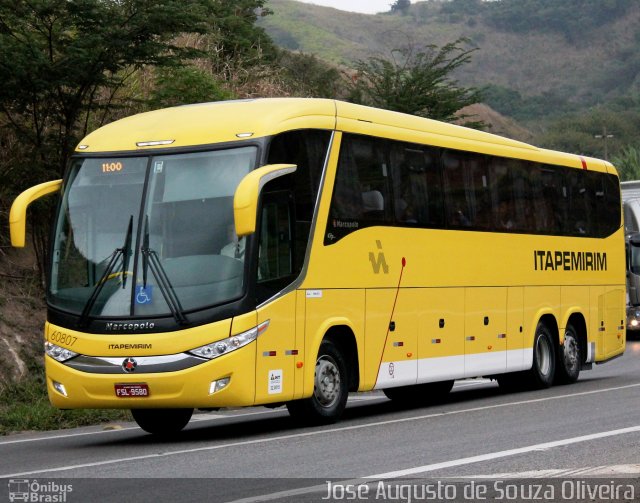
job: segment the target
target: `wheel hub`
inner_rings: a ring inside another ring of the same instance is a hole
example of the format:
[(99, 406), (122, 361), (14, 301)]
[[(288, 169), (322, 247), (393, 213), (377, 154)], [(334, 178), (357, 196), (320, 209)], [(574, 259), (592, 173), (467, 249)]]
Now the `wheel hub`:
[(549, 343), (547, 339), (540, 337), (536, 346), (536, 358), (538, 362), (539, 368), (540, 373), (545, 376), (549, 374), (551, 367), (551, 349)]
[(565, 368), (568, 370), (575, 370), (578, 364), (578, 347), (576, 339), (571, 335), (565, 335), (564, 348), (564, 354)]
[(316, 365), (315, 384), (314, 394), (319, 403), (325, 407), (330, 407), (335, 403), (339, 396), (340, 384), (340, 373), (334, 361), (324, 356), (318, 360)]

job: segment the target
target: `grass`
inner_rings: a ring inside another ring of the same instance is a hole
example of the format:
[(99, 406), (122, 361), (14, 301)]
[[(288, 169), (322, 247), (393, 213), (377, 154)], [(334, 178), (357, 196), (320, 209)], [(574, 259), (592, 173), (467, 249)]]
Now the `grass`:
[(29, 377), (8, 382), (0, 391), (0, 435), (6, 435), (10, 433), (33, 430), (53, 430), (91, 425), (114, 421), (126, 421), (131, 420), (128, 410), (60, 410), (53, 407), (49, 402), (46, 389), (44, 372), (42, 368), (32, 368)]

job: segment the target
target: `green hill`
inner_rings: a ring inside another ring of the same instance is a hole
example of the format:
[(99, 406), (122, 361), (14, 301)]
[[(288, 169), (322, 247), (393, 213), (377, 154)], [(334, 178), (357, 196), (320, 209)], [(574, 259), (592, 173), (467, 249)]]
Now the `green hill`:
[(268, 5), (275, 13), (262, 19), (261, 24), (278, 45), (289, 49), (315, 54), (332, 62), (349, 66), (353, 61), (373, 55), (389, 55), (391, 49), (409, 44), (419, 48), (432, 44), (440, 46), (464, 36), (477, 49), (471, 61), (457, 76), (462, 84), (487, 88), (486, 101), (494, 108), (507, 115), (525, 120), (560, 112), (571, 112), (639, 93), (640, 84), (640, 2), (629, 0), (509, 0), (490, 1), (472, 0), (437, 0), (414, 2), (407, 13), (364, 15), (288, 0), (270, 0)]

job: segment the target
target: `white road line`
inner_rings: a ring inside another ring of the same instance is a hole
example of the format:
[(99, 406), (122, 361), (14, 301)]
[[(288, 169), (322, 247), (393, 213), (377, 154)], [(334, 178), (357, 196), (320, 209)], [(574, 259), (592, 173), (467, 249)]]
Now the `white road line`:
[[(0, 447), (6, 445), (31, 442), (52, 440), (99, 434), (111, 433), (135, 430), (140, 431), (140, 428), (136, 426), (127, 427), (97, 431), (76, 433), (65, 433), (40, 437), (0, 441)], [(258, 411), (249, 413), (231, 414), (226, 415), (220, 414), (202, 414), (203, 418), (199, 418), (200, 414), (194, 415), (191, 421), (198, 422), (208, 420), (218, 420), (226, 418), (235, 418), (258, 415), (271, 414), (282, 411), (283, 410), (272, 410)]]
[(640, 432), (640, 425), (636, 426), (602, 432), (565, 439), (537, 444), (524, 447), (506, 450), (475, 456), (426, 465), (400, 470), (366, 476), (365, 479), (388, 479), (404, 477), (435, 471), (442, 469), (454, 467), (502, 458), (534, 451), (542, 451), (558, 447), (610, 437), (624, 434)]
[(136, 427), (126, 427), (128, 428), (114, 429), (76, 433), (68, 433), (57, 435), (51, 435), (43, 437), (15, 439), (16, 440), (8, 440), (0, 441), (0, 446), (22, 443), (50, 440), (85, 436), (112, 433), (140, 429)]
[(570, 478), (581, 477), (579, 478), (594, 477), (602, 478), (613, 477), (638, 478), (640, 475), (640, 464), (627, 464), (625, 465), (614, 465), (590, 466), (575, 468), (545, 469), (520, 472), (511, 472), (450, 477), (446, 478), (465, 479), (482, 479), (487, 480), (506, 479), (559, 478)]
[(565, 399), (613, 391), (624, 390), (639, 387), (640, 383), (630, 385), (536, 399), (505, 403), (446, 412), (442, 412), (391, 420), (335, 428), (314, 430), (307, 432), (229, 443), (197, 448), (187, 449), (113, 459), (75, 465), (61, 466), (8, 474), (0, 474), (0, 478), (27, 476), (43, 473), (49, 473), (114, 464), (193, 453), (218, 450), (228, 448), (270, 443), (290, 439), (310, 437), (332, 433), (338, 433), (394, 424), (411, 422), (434, 418), (439, 418), (488, 410)]
[[(136, 430), (140, 428), (136, 426), (97, 431), (69, 433), (64, 433), (39, 437), (4, 440), (0, 440), (0, 446), (14, 444), (31, 442), (52, 440), (76, 437), (99, 434), (111, 433)], [(243, 412), (236, 414), (217, 414), (213, 413), (195, 414), (190, 421), (197, 422), (209, 420), (213, 421), (228, 418), (237, 418), (276, 413), (285, 411), (283, 407), (282, 409), (274, 409), (252, 412)], [(349, 397), (349, 402), (354, 402), (374, 400), (386, 400), (385, 396), (381, 395), (377, 396)]]
[[(489, 461), (519, 454), (548, 450), (557, 447), (619, 435), (640, 432), (640, 425), (632, 427), (614, 430), (549, 442), (513, 449), (464, 458), (407, 469), (366, 476), (361, 478), (332, 482), (336, 486), (354, 486), (362, 484), (370, 484), (382, 480), (394, 479), (436, 471), (441, 469), (461, 466), (485, 461)], [(326, 492), (328, 488), (327, 484), (316, 485), (234, 500), (226, 503), (256, 503), (296, 496), (311, 494), (321, 492)], [(564, 474), (569, 477), (579, 475), (584, 477), (581, 470), (564, 470)], [(625, 464), (626, 470), (618, 470), (618, 474), (622, 473), (628, 476), (631, 472)], [(500, 475), (494, 476), (481, 476), (486, 479), (505, 478)], [(593, 471), (595, 475), (604, 476), (603, 470)], [(543, 471), (543, 477), (553, 476), (547, 471)], [(530, 472), (523, 472), (527, 477), (531, 478)], [(607, 477), (612, 475), (612, 471), (605, 472)], [(472, 477), (454, 477), (457, 478), (474, 478)]]

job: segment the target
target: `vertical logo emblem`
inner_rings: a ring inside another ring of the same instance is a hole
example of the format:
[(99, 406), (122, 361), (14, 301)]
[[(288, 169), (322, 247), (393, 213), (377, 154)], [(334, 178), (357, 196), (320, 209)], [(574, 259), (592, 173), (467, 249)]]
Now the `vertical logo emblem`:
[(375, 252), (369, 252), (369, 259), (371, 263), (373, 270), (374, 274), (379, 274), (381, 268), (384, 274), (388, 274), (389, 270), (384, 254), (382, 250), (382, 245), (380, 240), (376, 240), (376, 247), (378, 251), (376, 258)]

